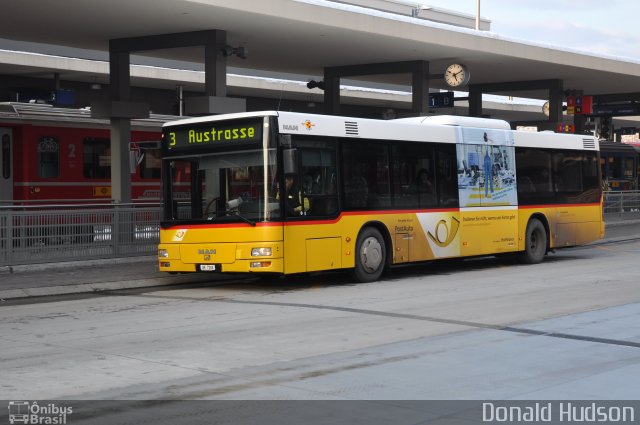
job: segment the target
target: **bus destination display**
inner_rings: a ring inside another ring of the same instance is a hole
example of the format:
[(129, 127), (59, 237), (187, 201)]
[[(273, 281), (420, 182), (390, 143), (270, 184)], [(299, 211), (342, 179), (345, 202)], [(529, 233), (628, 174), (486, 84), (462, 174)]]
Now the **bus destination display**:
[(251, 143), (260, 143), (262, 140), (262, 120), (249, 122), (245, 121), (232, 123), (227, 122), (218, 124), (214, 122), (210, 123), (205, 126), (201, 124), (197, 124), (193, 126), (182, 126), (175, 128), (165, 128), (163, 137), (168, 149), (197, 148), (202, 148), (208, 146)]

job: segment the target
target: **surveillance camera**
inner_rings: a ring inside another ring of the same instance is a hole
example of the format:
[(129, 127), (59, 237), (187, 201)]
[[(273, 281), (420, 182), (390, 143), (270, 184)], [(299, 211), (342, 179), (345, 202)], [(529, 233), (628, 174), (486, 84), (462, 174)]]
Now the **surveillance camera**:
[(242, 46), (235, 49), (235, 52), (238, 57), (242, 59), (246, 59), (248, 51), (249, 50), (245, 47)]
[(318, 88), (322, 90), (325, 88), (324, 81), (318, 81), (312, 80), (307, 83), (308, 90), (309, 89), (311, 89)]
[(246, 59), (248, 51), (248, 49), (247, 48), (243, 46), (239, 47), (225, 46), (225, 47), (221, 49), (221, 52), (224, 57), (227, 57), (235, 55), (240, 58), (242, 59)]

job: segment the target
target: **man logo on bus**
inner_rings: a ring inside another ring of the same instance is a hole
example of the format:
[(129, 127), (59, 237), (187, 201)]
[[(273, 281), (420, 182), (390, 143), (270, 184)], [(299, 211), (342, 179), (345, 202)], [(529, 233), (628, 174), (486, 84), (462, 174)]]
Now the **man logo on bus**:
[(430, 232), (432, 231), (427, 232), (428, 237), (438, 246), (443, 248), (448, 246), (454, 239), (457, 234), (460, 224), (459, 219), (458, 221), (455, 217), (451, 217), (451, 229), (447, 225), (446, 220), (443, 219), (438, 222), (435, 227), (435, 236)]
[(303, 124), (304, 125), (306, 129), (310, 131), (315, 125), (310, 120), (306, 120)]

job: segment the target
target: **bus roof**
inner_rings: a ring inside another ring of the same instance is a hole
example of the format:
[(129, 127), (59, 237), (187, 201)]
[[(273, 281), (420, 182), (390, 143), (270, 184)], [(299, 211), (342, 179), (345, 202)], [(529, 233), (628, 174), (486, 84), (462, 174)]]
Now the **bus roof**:
[(462, 141), (463, 128), (485, 129), (495, 131), (513, 131), (515, 146), (557, 148), (555, 149), (599, 150), (599, 143), (595, 137), (588, 135), (578, 135), (547, 132), (533, 132), (512, 130), (508, 122), (501, 120), (447, 115), (423, 117), (417, 117), (387, 120), (277, 111), (257, 111), (250, 112), (191, 118), (166, 123), (163, 127), (170, 127), (178, 125), (200, 124), (209, 122), (256, 117), (274, 116), (278, 117), (278, 129), (281, 134), (295, 134), (299, 135), (388, 140), (401, 140), (423, 142), (454, 143)]

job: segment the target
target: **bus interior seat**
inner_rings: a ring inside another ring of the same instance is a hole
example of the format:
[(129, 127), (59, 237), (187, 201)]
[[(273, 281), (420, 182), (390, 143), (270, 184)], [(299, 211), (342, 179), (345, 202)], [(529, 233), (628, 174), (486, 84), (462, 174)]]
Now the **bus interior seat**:
[(331, 196), (327, 197), (322, 197), (314, 198), (311, 202), (311, 210), (310, 208), (311, 215), (325, 216), (332, 215), (337, 211), (338, 204), (336, 196)]
[(367, 206), (368, 196), (368, 186), (367, 182), (365, 178), (361, 176), (356, 176), (352, 178), (348, 187), (347, 195), (350, 206), (358, 208)]

